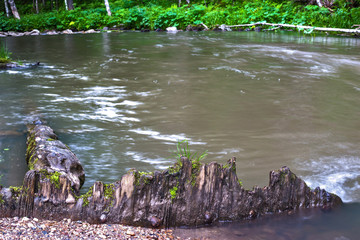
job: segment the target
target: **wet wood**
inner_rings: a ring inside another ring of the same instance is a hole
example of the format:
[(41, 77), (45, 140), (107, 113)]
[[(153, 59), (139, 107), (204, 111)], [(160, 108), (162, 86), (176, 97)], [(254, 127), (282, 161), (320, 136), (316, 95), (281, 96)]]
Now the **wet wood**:
[(296, 210), (302, 208), (318, 208), (329, 209), (342, 205), (342, 200), (337, 196), (319, 188), (311, 189), (299, 178), (286, 167), (270, 172), (269, 185), (263, 188), (255, 187), (251, 190), (244, 189), (236, 174), (236, 157), (230, 158), (225, 166), (215, 162), (204, 164), (182, 157), (168, 170), (145, 173), (132, 169), (117, 182), (108, 184), (96, 181), (86, 194), (78, 195), (79, 190), (84, 180), (83, 169), (76, 157), (65, 144), (60, 141), (50, 127), (38, 120), (28, 127), (28, 143), (26, 158), (30, 169), (26, 174), (23, 185), (19, 188), (0, 188), (0, 217), (35, 217), (41, 219), (60, 220), (66, 218), (94, 223), (118, 223), (132, 225), (154, 227), (199, 226), (221, 221), (235, 221), (256, 218), (265, 214)]

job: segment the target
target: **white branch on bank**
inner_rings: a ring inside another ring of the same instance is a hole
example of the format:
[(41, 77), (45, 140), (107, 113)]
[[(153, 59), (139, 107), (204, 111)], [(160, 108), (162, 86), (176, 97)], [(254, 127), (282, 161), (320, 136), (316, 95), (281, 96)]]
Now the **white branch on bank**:
[[(308, 29), (308, 30), (312, 29), (316, 31), (335, 32), (353, 33), (357, 33), (360, 34), (360, 29), (358, 28), (354, 29), (334, 28), (315, 27), (309, 26), (296, 25), (288, 24), (278, 24), (261, 22), (257, 22), (257, 23), (250, 24), (230, 25), (224, 25), (224, 24), (220, 26), (221, 29), (225, 29), (237, 27), (249, 27), (261, 25), (277, 27), (293, 28), (302, 29), (300, 30)], [(360, 26), (360, 25), (353, 25), (356, 26)]]

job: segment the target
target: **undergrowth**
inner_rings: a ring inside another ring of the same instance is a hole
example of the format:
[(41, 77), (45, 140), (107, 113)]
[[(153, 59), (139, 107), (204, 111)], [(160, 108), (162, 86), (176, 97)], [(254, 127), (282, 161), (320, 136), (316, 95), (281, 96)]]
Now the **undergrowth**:
[(328, 8), (312, 5), (304, 5), (297, 1), (257, 0), (252, 1), (246, 0), (233, 3), (232, 1), (221, 1), (221, 3), (205, 5), (201, 4), (197, 4), (183, 5), (179, 8), (175, 3), (169, 4), (169, 1), (161, 1), (139, 4), (139, 2), (127, 1), (115, 1), (111, 3), (112, 17), (107, 16), (106, 10), (102, 3), (80, 3), (75, 6), (75, 10), (69, 11), (61, 10), (57, 11), (43, 12), (39, 14), (33, 14), (28, 10), (24, 10), (25, 14), (21, 16), (21, 20), (6, 17), (5, 13), (0, 13), (0, 31), (29, 31), (33, 29), (44, 30), (63, 30), (67, 29), (76, 30), (101, 29), (104, 27), (117, 27), (136, 30), (145, 29), (164, 29), (170, 26), (174, 26), (180, 29), (184, 29), (189, 25), (195, 25), (203, 23), (210, 28), (214, 28), (218, 25), (225, 24), (230, 25), (252, 23), (263, 21), (270, 23), (282, 23), (302, 25), (307, 25), (319, 27), (328, 27), (351, 28), (352, 25), (360, 24), (360, 8), (351, 8), (345, 4), (335, 4), (330, 11)]

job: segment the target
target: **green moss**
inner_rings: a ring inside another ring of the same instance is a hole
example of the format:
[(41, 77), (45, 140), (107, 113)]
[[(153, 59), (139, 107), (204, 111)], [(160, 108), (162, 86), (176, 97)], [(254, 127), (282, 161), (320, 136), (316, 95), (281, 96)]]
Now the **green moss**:
[(33, 170), (35, 167), (35, 165), (39, 159), (37, 158), (34, 159), (34, 161), (32, 156), (29, 160), (28, 166), (29, 170)]
[(114, 184), (105, 184), (104, 189), (104, 195), (106, 199), (112, 199), (114, 198), (115, 188)]
[(238, 182), (241, 187), (243, 186), (243, 184), (241, 180), (239, 179), (238, 178)]
[(292, 172), (290, 177), (292, 181), (295, 181), (296, 179), (296, 175), (293, 173)]
[(63, 175), (59, 172), (50, 173), (46, 170), (45, 169), (41, 169), (40, 172), (43, 180), (44, 179), (46, 178), (49, 179), (51, 183), (55, 185), (55, 187), (59, 189), (60, 187), (60, 176)]
[(168, 172), (171, 174), (174, 174), (179, 172), (182, 167), (183, 164), (182, 164), (181, 160), (179, 160), (175, 163), (176, 164), (168, 168)]
[(3, 196), (0, 192), (0, 204), (6, 203), (5, 202), (3, 198)]
[(199, 172), (201, 165), (200, 161), (198, 160), (193, 160), (192, 163), (192, 168), (191, 181), (191, 185), (194, 187), (196, 183), (196, 179), (199, 173)]
[(0, 63), (11, 63), (12, 62), (11, 59), (5, 58), (0, 58)]
[(229, 168), (231, 166), (229, 164), (225, 164), (221, 167), (224, 169)]
[(16, 186), (10, 186), (9, 189), (11, 191), (13, 199), (14, 198), (15, 199), (19, 197), (23, 192), (23, 186), (18, 187)]
[[(153, 176), (154, 173), (152, 172), (142, 172), (140, 171), (138, 172), (140, 177), (139, 180), (139, 182), (141, 178), (142, 179), (144, 183), (145, 184), (149, 184), (150, 182), (150, 177), (148, 176)], [(142, 177), (143, 176), (145, 177)]]
[(55, 139), (49, 138), (48, 137), (47, 141), (55, 141)]
[(105, 212), (109, 212), (111, 207), (113, 207), (114, 203), (114, 199), (115, 199), (114, 195), (115, 191), (115, 187), (114, 184), (105, 184), (104, 187), (104, 195), (105, 199), (110, 199), (110, 203), (106, 209), (105, 208)]
[(93, 187), (94, 186), (90, 187), (88, 192), (82, 195), (78, 196), (75, 195), (75, 197), (76, 201), (81, 198), (83, 199), (83, 203), (82, 206), (84, 207), (88, 205), (89, 203), (88, 197), (89, 199), (93, 194)]
[(236, 165), (234, 164), (225, 164), (221, 167), (224, 169), (230, 168), (234, 171), (236, 171)]
[[(139, 171), (139, 172), (135, 169), (130, 169), (127, 173), (133, 174), (135, 178), (135, 185), (138, 186), (140, 185), (140, 182), (141, 178), (144, 184), (149, 184), (150, 182), (150, 178), (147, 176), (153, 176), (154, 173), (152, 172), (145, 172)], [(143, 176), (145, 177), (142, 177)]]
[(38, 160), (38, 158), (33, 159), (36, 152), (34, 149), (35, 143), (35, 139), (34, 135), (30, 135), (28, 138), (27, 143), (27, 147), (26, 154), (28, 158), (28, 168), (31, 170), (33, 170), (35, 165)]
[(59, 181), (61, 174), (62, 173), (56, 172), (52, 174), (51, 173), (50, 179), (51, 183), (53, 183), (54, 184), (56, 188), (60, 188), (60, 179)]
[(178, 189), (178, 184), (171, 189), (170, 190), (171, 199), (172, 201), (176, 198)]

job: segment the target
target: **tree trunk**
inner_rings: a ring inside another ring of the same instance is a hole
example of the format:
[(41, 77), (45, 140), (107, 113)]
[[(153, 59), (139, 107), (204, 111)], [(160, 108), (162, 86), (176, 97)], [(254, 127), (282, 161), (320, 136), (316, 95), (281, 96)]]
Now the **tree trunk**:
[(13, 16), (17, 19), (20, 19), (20, 16), (17, 10), (16, 5), (14, 1), (15, 0), (8, 0), (8, 2), (10, 6)]
[(316, 0), (317, 3), (319, 7), (322, 7), (323, 6), (321, 2), (321, 0)]
[(108, 0), (104, 0), (107, 12), (108, 16), (111, 16), (111, 10), (109, 5), (109, 1)]
[(68, 8), (68, 10), (74, 10), (73, 1), (74, 0), (67, 0)]
[(178, 7), (181, 7), (181, 0), (179, 0)]
[(7, 0), (4, 0), (4, 3), (7, 17), (9, 18), (10, 14), (8, 6)]
[(35, 0), (35, 5), (36, 13), (39, 14), (38, 0)]
[(68, 4), (67, 0), (64, 0), (65, 4), (65, 7), (67, 11), (68, 9)]

